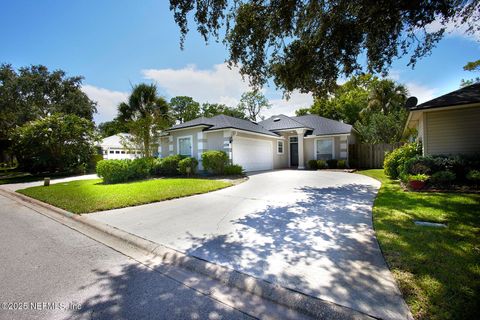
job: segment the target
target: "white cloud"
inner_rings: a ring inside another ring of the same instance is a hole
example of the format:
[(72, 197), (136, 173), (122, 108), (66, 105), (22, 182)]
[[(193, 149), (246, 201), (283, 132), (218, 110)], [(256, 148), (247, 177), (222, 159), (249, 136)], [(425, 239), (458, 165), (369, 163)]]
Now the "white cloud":
[(248, 81), (244, 81), (236, 68), (229, 69), (227, 65), (225, 63), (214, 65), (212, 69), (203, 70), (197, 69), (196, 65), (190, 65), (184, 68), (178, 69), (153, 69), (141, 70), (145, 78), (153, 81), (171, 97), (184, 95), (189, 96), (200, 102), (223, 103), (230, 106), (236, 106), (242, 93), (250, 89)]
[[(201, 70), (194, 65), (190, 65), (184, 68), (178, 69), (149, 69), (141, 71), (145, 78), (153, 81), (171, 97), (182, 95), (190, 96), (200, 102), (222, 103), (232, 107), (236, 106), (240, 100), (241, 94), (251, 89), (247, 80), (243, 80), (237, 68), (229, 69), (227, 65), (225, 63), (214, 65), (212, 69)], [(313, 99), (310, 94), (302, 94), (298, 92), (292, 93), (289, 100), (281, 98), (271, 98), (280, 95), (277, 91), (270, 92), (263, 90), (264, 94), (269, 98), (272, 108), (262, 113), (263, 117), (281, 113), (289, 115), (294, 115), (294, 111), (301, 107), (309, 107), (312, 103)]]
[(114, 91), (103, 88), (101, 88), (86, 84), (82, 86), (82, 91), (92, 100), (97, 102), (97, 109), (98, 113), (94, 115), (94, 121), (98, 124), (103, 122), (112, 120), (117, 114), (117, 108), (118, 104), (127, 100), (128, 98), (128, 93), (118, 91)]
[(270, 102), (272, 106), (271, 108), (264, 111), (261, 115), (267, 117), (267, 118), (274, 115), (283, 114), (291, 116), (291, 115), (295, 115), (295, 110), (302, 108), (306, 108), (311, 106), (313, 102), (313, 96), (310, 94), (305, 94), (295, 91), (290, 95), (290, 99), (288, 100), (282, 98), (276, 99), (271, 99)]
[(409, 82), (405, 84), (407, 86), (409, 93), (410, 96), (415, 96), (418, 100), (418, 104), (428, 101), (436, 97), (437, 95), (437, 90), (423, 85), (418, 84), (414, 82)]
[[(445, 33), (447, 37), (461, 37), (469, 40), (476, 41), (480, 41), (480, 32), (476, 32), (472, 34), (468, 33), (467, 35), (466, 31), (468, 28), (468, 24), (464, 23), (458, 26), (456, 24), (454, 21), (450, 21), (443, 25), (441, 23), (439, 18), (425, 27), (428, 32), (434, 32), (439, 30), (443, 27), (446, 27)], [(472, 21), (476, 18), (471, 18)]]

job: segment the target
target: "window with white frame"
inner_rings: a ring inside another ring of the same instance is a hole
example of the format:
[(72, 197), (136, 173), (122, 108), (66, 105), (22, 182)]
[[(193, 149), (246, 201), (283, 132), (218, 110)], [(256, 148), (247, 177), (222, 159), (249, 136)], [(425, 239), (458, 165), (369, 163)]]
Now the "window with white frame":
[(318, 139), (315, 141), (316, 159), (319, 160), (329, 160), (334, 158), (334, 148), (333, 139)]
[(277, 141), (277, 154), (283, 154), (284, 152), (284, 141)]
[(179, 137), (177, 141), (178, 153), (178, 154), (186, 156), (192, 156), (192, 137), (190, 136), (186, 137)]

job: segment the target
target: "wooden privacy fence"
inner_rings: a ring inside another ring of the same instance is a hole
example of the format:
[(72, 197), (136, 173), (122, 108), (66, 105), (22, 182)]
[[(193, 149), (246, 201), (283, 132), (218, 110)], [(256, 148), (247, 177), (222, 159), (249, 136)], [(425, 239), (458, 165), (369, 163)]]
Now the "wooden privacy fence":
[(349, 154), (350, 164), (359, 168), (383, 168), (383, 164), (386, 153), (391, 151), (401, 146), (404, 143), (396, 143), (392, 144), (355, 144), (349, 145)]

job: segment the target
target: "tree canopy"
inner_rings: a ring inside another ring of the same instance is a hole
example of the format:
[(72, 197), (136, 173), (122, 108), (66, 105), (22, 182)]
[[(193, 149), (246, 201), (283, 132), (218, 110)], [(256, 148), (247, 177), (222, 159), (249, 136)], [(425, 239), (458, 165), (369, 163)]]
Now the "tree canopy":
[(114, 120), (104, 122), (98, 125), (98, 131), (101, 137), (105, 138), (114, 135), (121, 133), (128, 133), (129, 129), (127, 123), (117, 118), (113, 119)]
[(96, 111), (96, 103), (90, 100), (86, 94), (81, 90), (81, 86), (83, 78), (81, 76), (67, 77), (65, 72), (61, 70), (49, 71), (47, 67), (40, 65), (34, 65), (27, 67), (22, 67), (17, 71), (9, 64), (1, 64), (0, 70), (0, 139), (8, 138), (9, 134), (15, 126), (20, 126), (29, 121), (35, 120), (55, 113), (72, 114), (92, 121), (93, 115)]
[[(460, 0), (432, 1), (387, 0), (381, 2), (369, 0), (334, 0), (314, 1), (292, 0), (285, 1), (269, 0), (215, 0), (170, 0), (170, 8), (181, 31), (181, 46), (189, 29), (189, 17), (193, 17), (197, 30), (207, 42), (210, 36), (217, 40), (223, 39), (229, 51), (228, 64), (240, 67), (241, 75), (247, 75), (252, 85), (259, 88), (272, 78), (277, 86), (287, 92), (298, 89), (302, 92), (311, 92), (318, 96), (322, 93), (334, 91), (338, 76), (348, 77), (361, 72), (386, 73), (393, 60), (406, 55), (410, 57), (409, 65), (414, 66), (418, 59), (429, 54), (436, 44), (444, 35), (447, 23), (453, 22), (469, 26), (466, 32), (472, 33), (480, 31), (479, 16), (480, 2)], [(437, 31), (427, 26), (434, 21), (441, 26)]]
[(200, 116), (200, 104), (191, 97), (185, 96), (175, 96), (170, 101), (170, 106), (172, 114), (174, 119), (180, 123), (186, 122), (194, 119)]
[(246, 119), (247, 117), (244, 110), (239, 108), (235, 108), (229, 107), (223, 104), (215, 103), (203, 103), (201, 112), (202, 116), (207, 117), (211, 117), (222, 114), (225, 115), (242, 119)]
[(37, 172), (50, 171), (50, 172), (71, 170), (76, 168), (81, 165), (86, 165), (90, 160), (95, 151), (94, 144), (96, 137), (94, 130), (94, 125), (92, 121), (72, 114), (66, 114), (56, 113), (40, 119), (29, 122), (15, 129), (12, 136), (13, 147), (17, 158), (24, 169), (31, 172)]
[(312, 114), (317, 114), (324, 117), (352, 124), (359, 134), (362, 141), (368, 143), (390, 143), (399, 141), (402, 137), (403, 130), (408, 113), (404, 107), (408, 92), (404, 86), (387, 79), (380, 79), (370, 74), (366, 74), (353, 77), (342, 85), (338, 86), (332, 94), (315, 99), (314, 102), (310, 108), (297, 110), (297, 115)]
[[(480, 72), (480, 59), (478, 60), (469, 62), (462, 68), (466, 71), (476, 72), (476, 73)], [(475, 78), (469, 79), (462, 79), (461, 82), (460, 86), (463, 87), (471, 85), (476, 83), (480, 83), (480, 77), (476, 76)]]
[(271, 107), (266, 97), (258, 90), (254, 90), (247, 92), (243, 93), (240, 99), (237, 109), (242, 110), (246, 114), (248, 119), (252, 121), (257, 121), (257, 118), (262, 110), (267, 109)]

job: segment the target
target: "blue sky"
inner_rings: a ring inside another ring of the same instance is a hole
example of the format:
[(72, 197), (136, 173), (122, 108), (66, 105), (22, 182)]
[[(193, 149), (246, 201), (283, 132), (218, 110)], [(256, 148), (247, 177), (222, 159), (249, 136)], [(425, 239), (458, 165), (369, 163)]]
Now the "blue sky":
[[(229, 70), (224, 64), (227, 52), (223, 45), (212, 40), (207, 46), (194, 29), (189, 33), (183, 52), (179, 46), (179, 32), (169, 8), (168, 0), (144, 0), (140, 1), (112, 0), (53, 1), (19, 0), (13, 1), (2, 0), (0, 15), (0, 30), (2, 41), (0, 52), (0, 63), (12, 63), (16, 67), (34, 64), (43, 64), (53, 69), (59, 68), (64, 70), (70, 75), (81, 75), (85, 77), (83, 90), (98, 103), (99, 114), (95, 118), (97, 122), (109, 120), (115, 115), (116, 105), (127, 97), (132, 84), (154, 81), (158, 86), (160, 93), (167, 98), (177, 95), (189, 95), (202, 102), (220, 102), (232, 105), (236, 104), (242, 92), (249, 89), (235, 70)], [(467, 37), (452, 27), (451, 32), (437, 47), (430, 56), (420, 60), (414, 70), (407, 66), (407, 58), (394, 62), (390, 77), (407, 85), (411, 92), (423, 101), (458, 88), (461, 79), (475, 76), (462, 70), (464, 63), (480, 58), (480, 36)], [(265, 115), (281, 113), (292, 114), (296, 108), (310, 105), (311, 96), (294, 93), (290, 101), (282, 100), (282, 93), (269, 86), (265, 91), (273, 106)]]

